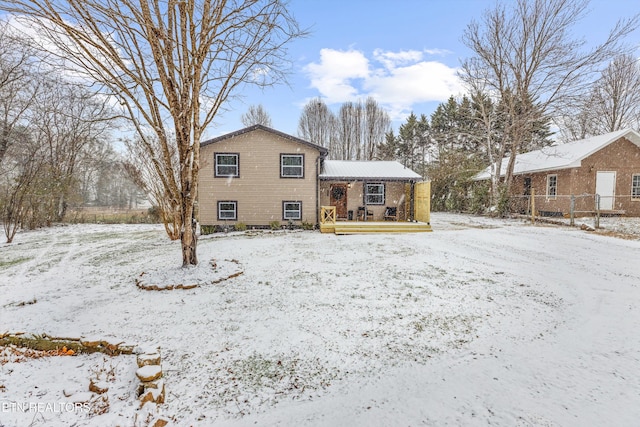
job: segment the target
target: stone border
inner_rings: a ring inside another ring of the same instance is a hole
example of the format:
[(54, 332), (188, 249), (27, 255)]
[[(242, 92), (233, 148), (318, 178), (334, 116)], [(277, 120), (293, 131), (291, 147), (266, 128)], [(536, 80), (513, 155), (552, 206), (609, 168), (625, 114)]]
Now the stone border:
[(29, 334), (22, 332), (16, 333), (8, 333), (0, 334), (0, 346), (14, 345), (35, 350), (46, 351), (58, 350), (64, 347), (76, 353), (83, 353), (88, 354), (98, 352), (111, 356), (123, 354), (134, 354), (135, 345), (127, 344), (123, 342), (113, 343), (103, 339), (96, 339), (98, 340), (84, 338), (58, 337), (51, 336), (47, 334)]
[[(149, 291), (161, 291), (181, 289), (187, 290), (197, 288), (206, 285), (218, 284), (244, 274), (244, 271), (240, 270), (232, 274), (209, 282), (190, 284), (173, 284), (165, 285), (145, 284), (142, 278), (145, 274), (145, 272), (141, 273), (139, 277), (135, 279), (135, 284), (139, 289)], [(216, 259), (211, 259), (210, 264), (214, 272), (218, 266)], [(239, 261), (235, 259), (226, 259), (222, 261), (233, 263), (239, 266), (241, 265)]]

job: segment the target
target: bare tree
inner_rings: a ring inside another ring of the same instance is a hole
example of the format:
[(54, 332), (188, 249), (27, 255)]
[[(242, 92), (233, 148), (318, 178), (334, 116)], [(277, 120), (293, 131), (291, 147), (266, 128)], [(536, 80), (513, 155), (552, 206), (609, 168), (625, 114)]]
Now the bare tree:
[[(619, 22), (609, 34), (606, 40), (595, 48), (587, 49), (584, 40), (572, 38), (571, 28), (583, 17), (588, 5), (588, 0), (518, 0), (507, 7), (501, 2), (492, 10), (485, 11), (481, 23), (473, 21), (468, 25), (463, 36), (464, 43), (473, 50), (475, 56), (464, 61), (460, 77), (472, 88), (484, 87), (489, 95), (498, 99), (507, 118), (504, 132), (509, 141), (496, 155), (502, 157), (509, 150), (510, 156), (506, 171), (505, 184), (508, 193), (512, 182), (516, 156), (532, 137), (534, 130), (531, 124), (545, 120), (541, 116), (552, 115), (557, 110), (589, 81), (602, 64), (622, 51), (621, 40), (637, 26), (638, 16)], [(494, 172), (500, 175), (500, 169)]]
[(637, 58), (628, 54), (616, 57), (604, 71), (594, 86), (588, 109), (591, 113), (599, 133), (607, 133), (630, 127), (637, 127), (640, 122), (640, 63)]
[(251, 105), (246, 113), (241, 116), (241, 120), (244, 126), (247, 127), (259, 124), (268, 127), (272, 127), (271, 117), (261, 104), (257, 105)]
[[(175, 240), (179, 239), (182, 226), (182, 219), (180, 210), (180, 206), (175, 199), (168, 194), (162, 182), (157, 179), (155, 168), (155, 164), (159, 161), (152, 156), (159, 156), (162, 152), (159, 142), (149, 137), (148, 140), (157, 147), (156, 152), (150, 156), (146, 150), (144, 145), (132, 140), (125, 140), (128, 152), (128, 158), (125, 164), (125, 169), (128, 175), (151, 199), (153, 204), (157, 207), (159, 215), (163, 222), (167, 234), (171, 240)], [(178, 156), (174, 146), (169, 146), (171, 159), (174, 166), (172, 173), (176, 180), (180, 174)]]
[(328, 149), (330, 158), (338, 159), (337, 155), (336, 118), (332, 111), (330, 110), (321, 98), (316, 98), (307, 102), (304, 107), (298, 122), (298, 136), (303, 139), (322, 146)]
[(12, 144), (8, 147), (7, 154), (0, 173), (0, 217), (4, 230), (7, 243), (11, 243), (18, 229), (24, 222), (28, 213), (28, 199), (33, 196), (33, 189), (38, 181), (45, 162), (44, 160), (43, 145), (28, 135), (25, 129), (14, 131), (12, 137), (16, 143)]
[[(228, 99), (236, 94), (243, 84), (270, 85), (283, 79), (286, 75), (285, 44), (305, 34), (288, 12), (284, 0), (171, 0), (162, 2), (123, 0), (69, 0), (52, 2), (48, 0), (0, 0), (0, 9), (23, 17), (32, 28), (38, 28), (47, 40), (41, 47), (60, 57), (60, 63), (82, 77), (101, 85), (103, 93), (115, 97), (123, 107), (147, 153), (160, 149), (161, 156), (154, 156), (154, 169), (172, 203), (179, 206), (181, 222), (182, 266), (197, 265), (195, 206), (198, 190), (198, 174), (200, 166), (200, 141), (204, 130), (224, 108)], [(175, 180), (172, 147), (178, 153), (179, 173)], [(56, 49), (48, 48), (53, 42)]]
[(8, 25), (5, 21), (0, 21), (0, 165), (12, 141), (12, 131), (18, 126), (32, 104), (33, 99), (39, 87), (34, 81), (35, 65), (33, 61), (33, 53), (25, 40), (12, 34)]

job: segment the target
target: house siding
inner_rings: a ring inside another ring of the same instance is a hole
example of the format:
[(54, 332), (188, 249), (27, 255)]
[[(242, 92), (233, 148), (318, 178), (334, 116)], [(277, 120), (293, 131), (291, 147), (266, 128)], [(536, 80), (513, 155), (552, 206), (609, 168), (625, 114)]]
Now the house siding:
[[(293, 222), (298, 223), (302, 222), (317, 223), (316, 201), (317, 197), (317, 163), (321, 153), (311, 146), (299, 143), (270, 132), (259, 129), (203, 146), (201, 150), (201, 167), (199, 175), (199, 220), (202, 225), (217, 225), (243, 223), (249, 226), (268, 226), (271, 221), (283, 222), (283, 201), (302, 201), (302, 219)], [(238, 178), (214, 177), (214, 153), (238, 153), (240, 169)], [(304, 178), (281, 178), (280, 159), (281, 154), (304, 154)], [(237, 200), (237, 221), (220, 221), (217, 217), (217, 201)]]
[[(597, 172), (611, 171), (616, 173), (615, 198), (613, 210), (624, 211), (627, 216), (640, 216), (640, 200), (632, 200), (631, 195), (632, 175), (640, 173), (640, 148), (625, 138), (621, 138), (582, 160), (581, 166), (576, 168), (517, 175), (514, 179), (514, 189), (517, 194), (524, 194), (524, 179), (528, 177), (532, 179), (532, 186), (536, 195), (536, 210), (540, 211), (561, 212), (567, 215), (570, 211), (570, 195), (576, 196), (576, 206), (577, 216), (584, 215), (590, 215), (594, 210), (594, 196), (596, 189), (596, 180)], [(555, 200), (546, 198), (546, 177), (551, 174), (558, 174), (558, 196)]]

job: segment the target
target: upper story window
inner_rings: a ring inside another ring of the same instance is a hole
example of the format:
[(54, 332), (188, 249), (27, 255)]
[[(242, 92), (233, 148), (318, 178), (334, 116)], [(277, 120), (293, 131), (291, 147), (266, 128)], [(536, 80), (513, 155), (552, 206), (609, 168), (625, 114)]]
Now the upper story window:
[(215, 171), (215, 177), (239, 177), (239, 154), (235, 153), (215, 153), (215, 163), (214, 167)]
[(366, 184), (365, 191), (365, 204), (370, 205), (382, 205), (386, 202), (384, 200), (385, 188), (384, 184), (380, 183), (376, 183), (374, 184)]
[(546, 194), (547, 198), (553, 198), (555, 199), (557, 195), (557, 175), (553, 174), (554, 175), (547, 175), (547, 192)]
[(633, 174), (632, 177), (632, 182), (631, 195), (632, 199), (636, 200), (640, 200), (640, 174)]
[(281, 154), (280, 159), (280, 176), (283, 178), (304, 178), (304, 154)]

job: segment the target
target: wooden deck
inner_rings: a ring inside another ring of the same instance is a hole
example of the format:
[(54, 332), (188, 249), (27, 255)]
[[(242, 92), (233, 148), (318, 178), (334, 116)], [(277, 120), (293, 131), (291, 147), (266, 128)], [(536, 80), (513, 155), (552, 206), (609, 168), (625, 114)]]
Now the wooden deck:
[(341, 235), (348, 234), (388, 233), (404, 233), (427, 232), (432, 232), (431, 224), (419, 222), (387, 221), (382, 222), (376, 221), (337, 221), (332, 223), (320, 223), (320, 229), (322, 233), (333, 233)]

